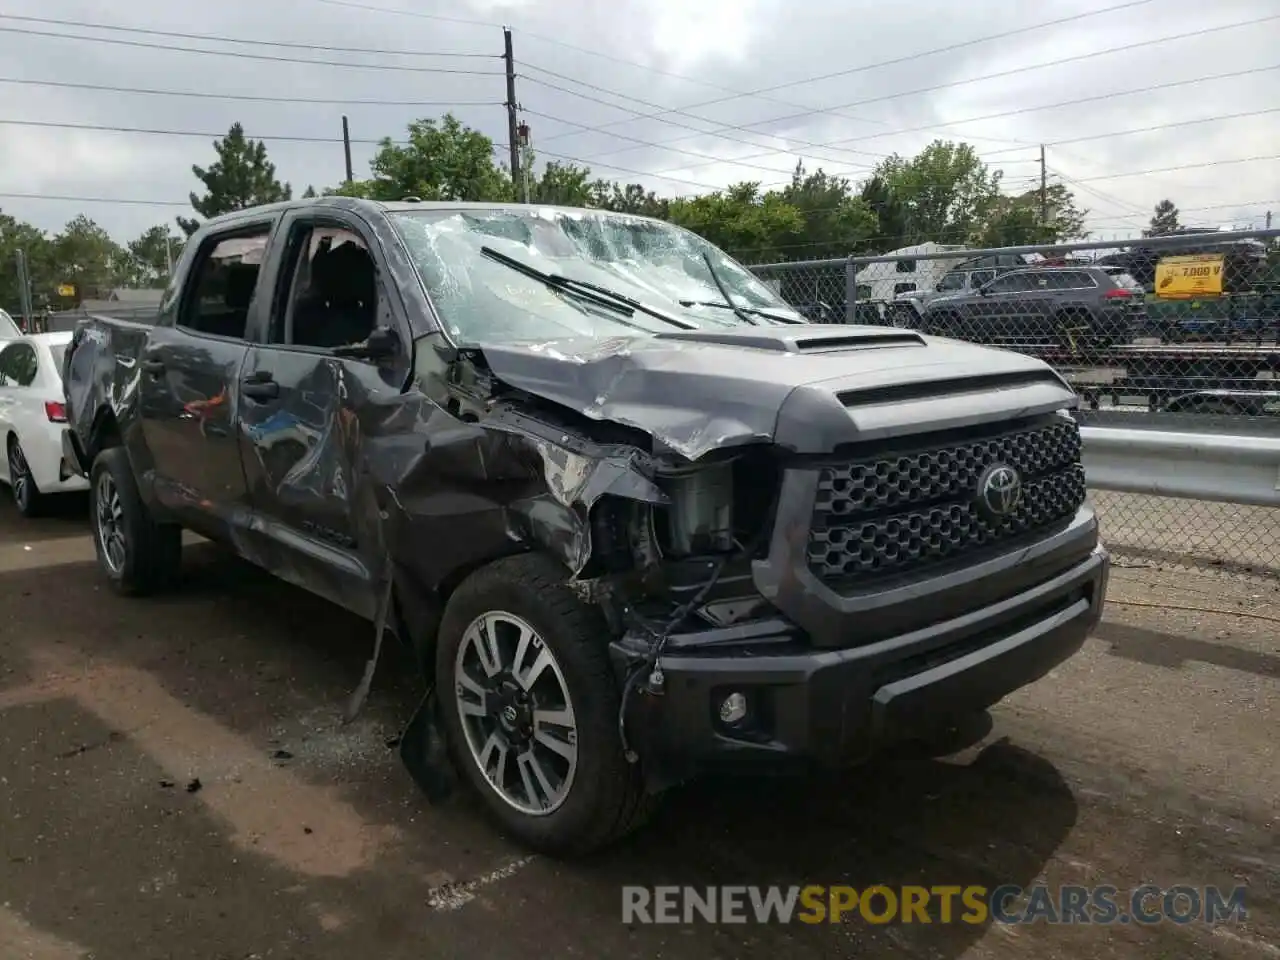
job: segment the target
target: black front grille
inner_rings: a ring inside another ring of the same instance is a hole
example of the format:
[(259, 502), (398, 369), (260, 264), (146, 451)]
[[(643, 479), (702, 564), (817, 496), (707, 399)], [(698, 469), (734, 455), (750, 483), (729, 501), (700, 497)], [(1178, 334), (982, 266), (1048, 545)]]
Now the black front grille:
[[(903, 574), (1017, 541), (1073, 516), (1086, 499), (1079, 430), (1074, 422), (1057, 416), (1051, 422), (981, 438), (820, 467), (818, 490), (808, 545), (809, 568), (824, 581), (854, 577), (858, 583)], [(1000, 518), (979, 509), (978, 484), (986, 469), (998, 463), (1014, 468), (1021, 477), (1022, 497), (1015, 510)]]

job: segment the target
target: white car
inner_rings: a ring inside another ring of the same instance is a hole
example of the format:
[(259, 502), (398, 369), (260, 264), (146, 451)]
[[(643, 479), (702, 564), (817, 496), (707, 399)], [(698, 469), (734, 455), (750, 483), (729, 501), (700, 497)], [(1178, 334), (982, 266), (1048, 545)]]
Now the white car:
[(63, 458), (62, 437), (66, 421), (61, 372), (63, 354), (71, 339), (70, 331), (0, 339), (0, 446), (5, 454), (0, 459), (0, 481), (9, 486), (19, 511), (26, 516), (36, 515), (47, 495), (87, 490), (87, 481), (73, 474)]
[(0, 341), (5, 341), (18, 338), (22, 336), (22, 332), (16, 323), (8, 313), (0, 308)]

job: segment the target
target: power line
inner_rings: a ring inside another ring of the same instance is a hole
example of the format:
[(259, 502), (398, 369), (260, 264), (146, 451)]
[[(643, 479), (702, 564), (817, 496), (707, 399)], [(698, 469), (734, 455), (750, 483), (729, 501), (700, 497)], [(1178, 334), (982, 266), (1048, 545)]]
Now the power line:
[[(731, 158), (717, 158), (707, 154), (675, 148), (666, 147), (649, 141), (614, 132), (609, 135), (619, 139), (627, 140), (640, 144), (713, 162), (745, 167), (778, 175), (784, 175), (787, 171), (760, 165), (737, 161)], [(522, 107), (521, 112), (527, 115), (573, 126), (582, 126), (579, 122), (548, 114)]]
[[(1254, 20), (1223, 26), (1207, 28), (1153, 40), (1146, 40), (1107, 49), (966, 79), (938, 84), (903, 92), (862, 99), (842, 106), (859, 106), (871, 103), (888, 101), (994, 79), (1001, 79), (1035, 70), (1081, 61), (1137, 48), (1199, 37), (1209, 33), (1280, 19), (1280, 14), (1272, 14)], [(856, 142), (884, 134), (844, 138), (823, 142), (816, 145), (829, 149), (841, 149), (840, 144)], [(1032, 112), (1037, 108), (1023, 108), (982, 118), (991, 119), (1004, 115)], [(761, 122), (755, 126), (797, 118), (785, 117)], [(687, 138), (682, 137), (664, 143), (673, 143)], [(954, 123), (975, 122), (970, 119)], [(755, 159), (754, 155), (743, 159)]]
[[(633, 114), (638, 117), (644, 116), (637, 111), (542, 79), (522, 73), (521, 78), (525, 81), (540, 86), (559, 91), (584, 100), (594, 102)], [(729, 136), (721, 132), (708, 131), (672, 120), (663, 120), (669, 125), (696, 131), (701, 135), (758, 148), (762, 146), (758, 141), (749, 140)], [(865, 155), (880, 160), (880, 155), (864, 151), (850, 150), (842, 152)], [(764, 153), (748, 155), (745, 159), (753, 159), (764, 156), (771, 155), (780, 151), (772, 150)], [(792, 138), (791, 142), (804, 146), (815, 147), (820, 145)], [(847, 162), (839, 158), (817, 158), (823, 159), (827, 162)], [(542, 139), (543, 143), (560, 138), (558, 134)], [(638, 102), (646, 102), (619, 94), (612, 94)], [(599, 130), (604, 130), (607, 124), (590, 129)], [(658, 143), (657, 146), (667, 149), (667, 143)], [(761, 133), (757, 135), (767, 138), (768, 134)], [(694, 139), (690, 137), (681, 137), (679, 140)], [(611, 130), (609, 136), (617, 136)], [(542, 71), (549, 74), (559, 76), (548, 71)], [(525, 64), (526, 69), (530, 66)], [(713, 123), (709, 120), (704, 122)]]
[(150, 200), (125, 198), (72, 196), (31, 193), (0, 193), (0, 199), (11, 200), (30, 200), (131, 205), (154, 206), (175, 206), (190, 207), (190, 201)]
[(1114, 204), (1122, 209), (1126, 207), (1135, 211), (1143, 210), (1141, 205), (1106, 192), (1086, 184), (1079, 184), (1071, 177), (1050, 166), (1048, 170), (1064, 182), (1075, 186), (1105, 202)]
[[(866, 140), (925, 131), (963, 124), (989, 120), (1094, 102), (1216, 80), (1236, 78), (1280, 69), (1280, 63), (1267, 66), (1225, 73), (1148, 85), (1143, 87), (1072, 99), (1044, 105), (1021, 107), (995, 113), (939, 123), (899, 129), (882, 133), (871, 134), (855, 139)], [(708, 158), (708, 163), (680, 167), (680, 171), (720, 163), (754, 166), (746, 161), (776, 154), (784, 151), (773, 150), (757, 154), (750, 154), (740, 158)], [(610, 136), (629, 140), (652, 147), (695, 155), (679, 149), (670, 145), (686, 138), (663, 142), (650, 142), (611, 131)], [(1123, 135), (1131, 131), (1112, 133), (1047, 142), (1046, 146), (1088, 141)], [(1209, 122), (1206, 120), (1180, 121), (1164, 125), (1158, 125), (1130, 132), (1146, 132), (1199, 122)], [(849, 172), (871, 169), (865, 165), (854, 164)], [(829, 148), (836, 143), (848, 143), (850, 139), (815, 145)], [(1256, 115), (1251, 113), (1211, 119), (1224, 119)], [(624, 151), (617, 149), (597, 156), (606, 157)], [(993, 154), (1011, 153), (1013, 149), (993, 150)], [(559, 121), (584, 126), (576, 121)], [(525, 78), (537, 83), (542, 82), (535, 78)], [(601, 130), (601, 126), (590, 129)], [(555, 140), (554, 136), (545, 139)]]
[[(647, 116), (640, 119), (655, 119), (677, 110), (682, 112), (727, 102), (747, 96), (754, 96), (809, 83), (813, 83), (909, 62), (942, 53), (952, 52), (994, 40), (1002, 39), (1042, 29), (1148, 4), (1154, 0), (1127, 0), (1122, 3), (1108, 7), (1071, 15), (1040, 23), (949, 45), (913, 54), (804, 79), (784, 82), (733, 96), (704, 101), (679, 108), (667, 108), (663, 112)], [(813, 113), (826, 111), (810, 110), (797, 116), (807, 116)], [(847, 108), (843, 106), (831, 110)]]
[[(69, 122), (24, 120), (0, 118), (0, 125), (79, 130), (98, 132), (185, 137), (207, 139), (217, 139), (226, 136), (226, 131), (215, 133), (157, 128), (129, 127)], [(296, 135), (252, 136), (255, 140), (287, 142), (337, 144), (343, 143), (343, 138)], [(351, 138), (350, 143), (381, 145), (382, 139), (363, 139)]]
[(1090, 182), (1181, 171), (1191, 169), (1196, 169), (1253, 162), (1269, 161), (1280, 159), (1280, 154), (1240, 158), (1222, 159), (1217, 160), (1183, 164), (1167, 167), (1079, 178), (1075, 178), (1075, 183), (1086, 183)]
[[(911, 90), (871, 97), (839, 105), (838, 110), (894, 100), (995, 79), (1001, 79), (1035, 70), (1077, 62), (1131, 50), (1180, 40), (1197, 38), (1207, 34), (1279, 19), (1280, 14), (1273, 14), (1242, 22), (1200, 29), (1166, 37), (1146, 40), (1017, 68), (955, 81), (951, 81)], [(814, 147), (841, 151), (844, 144), (891, 135), (891, 133), (877, 133), (822, 142), (806, 144)], [(978, 119), (990, 119), (1051, 108), (1056, 105), (1042, 108), (1024, 108), (980, 118), (970, 118), (946, 124), (938, 124), (917, 128), (922, 130), (973, 122)], [(760, 126), (804, 118), (811, 114), (793, 114), (748, 124), (734, 125), (731, 127), (749, 132)], [(606, 104), (626, 112), (633, 113), (636, 119), (645, 119), (658, 115), (646, 115), (615, 104)], [(667, 146), (694, 138), (687, 135), (658, 142), (660, 146)], [(747, 155), (739, 159), (748, 160), (767, 156), (777, 151)], [(605, 152), (601, 157), (623, 152), (631, 148), (624, 148)], [(592, 129), (602, 132), (614, 124), (603, 124)], [(704, 136), (715, 136), (714, 131), (699, 131)], [(1063, 103), (1086, 102), (1093, 98), (1080, 98), (1080, 100)], [(762, 131), (755, 131), (760, 136), (770, 136)], [(534, 82), (539, 82), (537, 78), (525, 77)], [(554, 136), (543, 141), (558, 139)], [(984, 139), (976, 136), (970, 139)], [(716, 121), (706, 120), (710, 124)], [(670, 121), (662, 121), (675, 125)]]
[(501, 24), (491, 21), (487, 21), (436, 14), (430, 14), (421, 12), (386, 8), (343, 0), (314, 0), (314, 2), (322, 3), (337, 7), (342, 7), (362, 10), (370, 12), (377, 12), (457, 24), (493, 28), (500, 28)]
[[(553, 45), (607, 61), (727, 93), (743, 98), (758, 99), (794, 109), (808, 109), (802, 104), (762, 94), (752, 94), (704, 79), (678, 73), (588, 47), (570, 43), (562, 39), (520, 29), (515, 32), (523, 40), (532, 40)], [(342, 0), (313, 0), (329, 5), (399, 16), (456, 23), (497, 29), (503, 25), (494, 22), (450, 17), (407, 10), (388, 8)], [(878, 119), (840, 116), (869, 123), (885, 123)]]
[(501, 106), (501, 102), (489, 100), (458, 101), (382, 100), (335, 98), (312, 98), (214, 93), (202, 91), (184, 91), (149, 88), (121, 87), (99, 84), (52, 80), (37, 80), (26, 78), (0, 77), (0, 84), (24, 85), (114, 93), (232, 101), (352, 106), (429, 107), (462, 107)]
[(1280, 112), (1280, 106), (1258, 110), (1219, 115), (1211, 117), (1190, 119), (1108, 133), (1084, 136), (1056, 141), (1046, 141), (1046, 147), (1085, 142), (1159, 131), (1194, 125), (1255, 117)]
[[(908, 128), (835, 141), (834, 143), (860, 142), (881, 137), (933, 130), (941, 127), (980, 122), (1092, 103), (1206, 82), (1244, 77), (1280, 69), (1280, 64), (1272, 64), (1267, 66), (1165, 82), (1035, 106), (1027, 106), (950, 121)], [(1077, 142), (1071, 138), (1054, 142), (1045, 141), (1045, 146)], [(1014, 152), (1014, 148), (992, 151), (993, 154)]]
[(13, 27), (0, 26), (0, 33), (7, 33), (86, 42), (110, 44), (130, 47), (262, 61), (357, 69), (435, 74), (445, 74), (479, 76), (501, 76), (500, 71), (484, 71), (465, 69), (421, 66), (402, 64), (370, 64), (278, 56), (240, 51), (214, 50), (165, 44), (155, 44), (142, 41), (108, 37), (97, 37)]
[(282, 41), (239, 38), (215, 35), (176, 32), (87, 21), (67, 20), (0, 13), (0, 19), (57, 26), (111, 31), (142, 35), (191, 40), (315, 51), (381, 55), (492, 59), (499, 59), (498, 54), (415, 51), (411, 50), (324, 45)]
[[(1143, 127), (1065, 139), (1057, 141), (1046, 141), (1044, 147), (1057, 147), (1061, 145), (1109, 139), (1143, 133), (1148, 133), (1200, 124), (1251, 118), (1280, 112), (1280, 106), (1230, 114), (1224, 114), (1211, 117), (1175, 121)], [(849, 171), (833, 171), (831, 175), (842, 176), (851, 172), (857, 172), (856, 168)], [(992, 151), (994, 155), (1012, 151)], [(1002, 162), (1029, 162), (1020, 160)]]

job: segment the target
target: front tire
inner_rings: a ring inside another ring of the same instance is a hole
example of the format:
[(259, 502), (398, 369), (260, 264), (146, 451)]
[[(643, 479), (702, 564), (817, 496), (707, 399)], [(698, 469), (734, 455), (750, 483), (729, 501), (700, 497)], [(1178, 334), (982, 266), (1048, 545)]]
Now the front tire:
[(111, 447), (99, 453), (90, 471), (92, 533), (99, 564), (112, 588), (121, 595), (140, 596), (169, 587), (179, 578), (181, 560), (181, 527), (156, 522), (141, 499), (127, 454), (123, 447)]
[(608, 630), (598, 611), (567, 590), (565, 568), (545, 555), (530, 554), (499, 560), (469, 576), (451, 596), (443, 616), (436, 652), (436, 669), (444, 724), (456, 767), (481, 795), (489, 811), (506, 830), (532, 849), (555, 855), (578, 855), (603, 847), (638, 826), (649, 809), (637, 765), (626, 762), (617, 728), (620, 695), (607, 652)]
[(35, 481), (18, 438), (12, 434), (8, 442), (7, 457), (10, 489), (16, 508), (22, 516), (30, 518), (41, 514), (44, 504), (44, 498)]

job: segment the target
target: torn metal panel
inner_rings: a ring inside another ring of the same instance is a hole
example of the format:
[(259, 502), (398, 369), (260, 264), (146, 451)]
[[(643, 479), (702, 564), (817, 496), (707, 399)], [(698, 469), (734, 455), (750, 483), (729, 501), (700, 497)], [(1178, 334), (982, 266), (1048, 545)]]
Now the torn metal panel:
[[(634, 427), (655, 438), (655, 452), (673, 452), (693, 461), (719, 450), (768, 441), (797, 453), (827, 453), (839, 445), (890, 433), (899, 435), (939, 429), (936, 400), (947, 395), (966, 400), (955, 408), (958, 422), (1006, 419), (1013, 410), (1046, 411), (1074, 402), (1073, 394), (1061, 378), (1032, 358), (890, 329), (810, 325), (803, 328), (757, 328), (660, 333), (642, 337), (573, 339), (538, 343), (482, 343), (484, 361), (500, 381), (590, 418)], [(980, 369), (988, 383), (980, 386), (966, 382)]]

